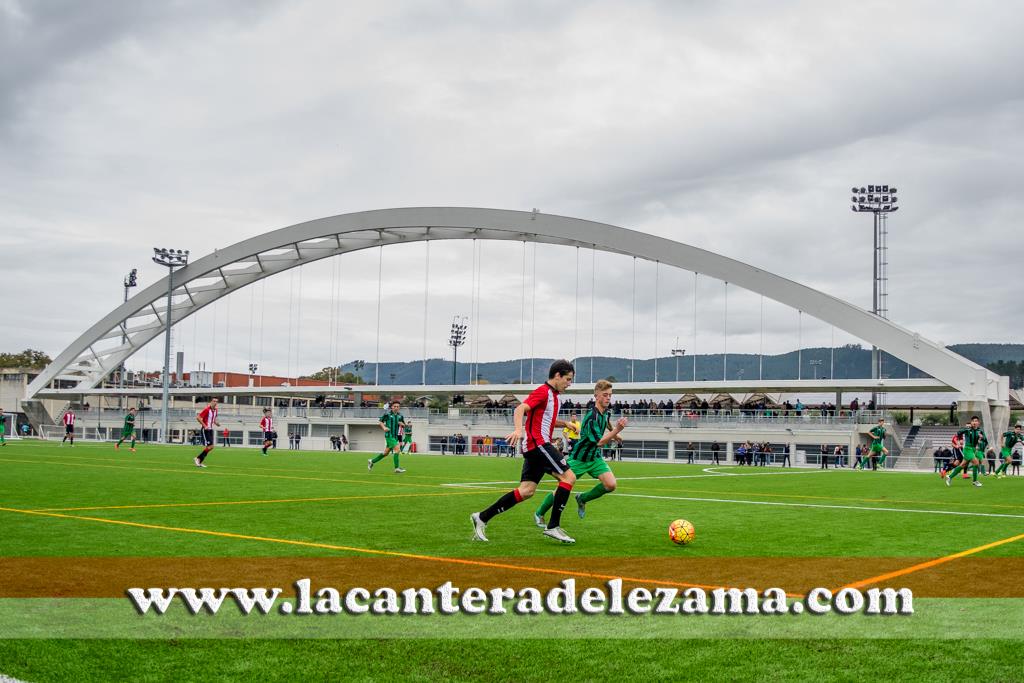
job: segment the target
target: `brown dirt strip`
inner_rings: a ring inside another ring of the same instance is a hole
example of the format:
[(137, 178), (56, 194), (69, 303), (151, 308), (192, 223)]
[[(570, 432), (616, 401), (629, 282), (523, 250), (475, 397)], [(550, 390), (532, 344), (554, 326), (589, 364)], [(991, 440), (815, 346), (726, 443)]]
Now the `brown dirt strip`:
[[(780, 587), (792, 594), (803, 594), (815, 586), (834, 587), (846, 585), (857, 578), (897, 572), (929, 558), (696, 558), (674, 557), (648, 558), (471, 558), (484, 566), (439, 563), (408, 558), (300, 558), (260, 557), (234, 558), (178, 557), (95, 558), (61, 557), (0, 557), (0, 598), (57, 597), (122, 597), (127, 587), (288, 587), (297, 579), (310, 578), (315, 589), (326, 586), (337, 588), (390, 586), (397, 589), (436, 586), (450, 580), (458, 586), (550, 588), (573, 572), (581, 572), (577, 586), (601, 585), (605, 581), (593, 575), (633, 577), (627, 583), (657, 585), (757, 588)], [(1024, 598), (1024, 586), (1017, 579), (1024, 570), (1024, 558), (965, 557), (874, 585), (911, 588), (916, 597), (997, 597)], [(528, 566), (534, 570), (524, 573), (513, 566)], [(556, 573), (545, 575), (542, 570), (550, 568)]]

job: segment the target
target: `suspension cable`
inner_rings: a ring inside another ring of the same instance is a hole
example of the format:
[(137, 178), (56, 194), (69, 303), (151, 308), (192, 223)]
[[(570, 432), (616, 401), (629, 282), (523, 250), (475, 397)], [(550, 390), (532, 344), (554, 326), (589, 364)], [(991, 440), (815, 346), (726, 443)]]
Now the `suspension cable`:
[(427, 354), (428, 305), (430, 257), (430, 240), (425, 240), (425, 278), (424, 285), (423, 318), (422, 369), (422, 384), (426, 386)]

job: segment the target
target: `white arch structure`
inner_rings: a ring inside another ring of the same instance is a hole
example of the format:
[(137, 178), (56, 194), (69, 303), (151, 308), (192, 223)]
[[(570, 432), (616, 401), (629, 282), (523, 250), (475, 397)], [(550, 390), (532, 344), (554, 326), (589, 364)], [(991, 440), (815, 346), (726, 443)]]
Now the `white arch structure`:
[[(377, 246), (432, 240), (475, 239), (524, 241), (590, 248), (659, 262), (728, 282), (809, 314), (878, 347), (964, 393), (968, 400), (982, 402), (985, 414), (990, 406), (997, 410), (996, 427), (1009, 409), (1009, 381), (913, 332), (840, 299), (741, 262), (679, 242), (615, 226), (575, 218), (532, 212), (477, 208), (431, 207), (384, 209), (326, 217), (286, 227), (236, 243), (197, 260), (175, 272), (171, 314), (174, 325), (222, 297), (269, 276), (314, 261)], [(27, 398), (31, 398), (55, 379), (74, 380), (82, 392), (96, 387), (125, 360), (160, 334), (164, 327), (165, 301), (168, 283), (166, 277), (144, 289), (105, 316), (67, 347), (28, 387)]]

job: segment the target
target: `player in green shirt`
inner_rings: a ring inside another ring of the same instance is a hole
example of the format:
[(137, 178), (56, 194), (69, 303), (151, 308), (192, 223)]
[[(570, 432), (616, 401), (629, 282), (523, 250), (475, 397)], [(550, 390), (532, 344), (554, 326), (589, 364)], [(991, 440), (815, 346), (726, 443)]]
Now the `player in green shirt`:
[(983, 486), (977, 479), (983, 451), (979, 450), (985, 437), (980, 427), (980, 419), (977, 415), (970, 419), (970, 424), (957, 432), (957, 439), (962, 443), (963, 457), (963, 463), (955, 468), (944, 477), (946, 487), (951, 485), (951, 478), (955, 477), (957, 473), (966, 469), (967, 465), (971, 465), (973, 484), (976, 488)]
[(401, 451), (404, 453), (409, 453), (412, 446), (412, 439), (413, 429), (411, 423), (406, 423), (402, 431), (403, 441)]
[(884, 439), (886, 434), (884, 418), (879, 418), (878, 425), (872, 428), (869, 432), (872, 437), (872, 441), (869, 448), (869, 456), (873, 470), (877, 470), (878, 465), (884, 465), (887, 456), (889, 452), (884, 446)]
[(1015, 445), (1019, 443), (1024, 443), (1024, 436), (1021, 424), (1017, 424), (1012, 431), (1004, 432), (1002, 436), (1003, 440), (1003, 444), (1001, 450), (1001, 455), (1003, 462), (996, 471), (996, 477), (1001, 478), (1006, 477), (1005, 473), (1012, 460), (1012, 452)]
[(380, 427), (385, 433), (386, 448), (384, 452), (368, 460), (368, 470), (372, 471), (374, 464), (392, 454), (395, 473), (402, 473), (406, 471), (399, 466), (399, 455), (401, 450), (400, 437), (400, 429), (407, 427), (404, 418), (400, 412), (400, 402), (395, 400), (390, 403), (390, 410), (382, 415), (379, 422)]
[(2, 408), (0, 408), (0, 446), (5, 446), (7, 445), (5, 437), (6, 427), (6, 417)]
[[(617, 485), (614, 475), (601, 454), (602, 447), (617, 437), (629, 422), (624, 417), (616, 421), (613, 429), (609, 423), (608, 409), (612, 399), (612, 384), (606, 380), (599, 380), (595, 385), (595, 406), (586, 415), (579, 429), (579, 437), (575, 444), (567, 461), (570, 468), (578, 478), (586, 474), (599, 480), (592, 490), (575, 495), (578, 506), (578, 515), (582, 520), (585, 515), (585, 507), (587, 503), (615, 490)], [(538, 527), (547, 528), (544, 516), (554, 503), (554, 495), (549, 493), (535, 513), (534, 518)]]
[(130, 448), (131, 452), (136, 452), (135, 443), (136, 445), (136, 438), (134, 430), (134, 426), (136, 414), (136, 408), (129, 408), (129, 413), (125, 416), (120, 440), (115, 445), (115, 450), (119, 450), (120, 445), (126, 440), (130, 438)]

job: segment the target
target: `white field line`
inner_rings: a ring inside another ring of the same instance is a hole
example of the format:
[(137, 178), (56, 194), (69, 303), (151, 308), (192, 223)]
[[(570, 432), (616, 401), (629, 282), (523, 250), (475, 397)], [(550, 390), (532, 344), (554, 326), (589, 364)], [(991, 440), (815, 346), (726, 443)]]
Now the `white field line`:
[(930, 514), (960, 516), (991, 517), (996, 518), (1024, 519), (1024, 515), (999, 513), (988, 513), (957, 511), (895, 508), (804, 503), (791, 503), (771, 501), (759, 501), (697, 497), (670, 496), (626, 493), (617, 492), (608, 495), (649, 499), (679, 501), (723, 503), (808, 508), (855, 510), (888, 512)]
[[(667, 480), (701, 478), (710, 478), (740, 476), (766, 476), (820, 474), (827, 470), (814, 470), (812, 471), (768, 472), (748, 473), (720, 473), (712, 472), (707, 474), (691, 475), (670, 475), (627, 477), (616, 477), (616, 481), (661, 480)], [(478, 481), (440, 484), (441, 486), (450, 487), (485, 488), (495, 485), (512, 485), (520, 483), (517, 479), (506, 481)], [(705, 468), (706, 472), (711, 471)]]

